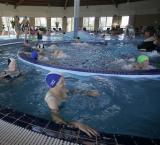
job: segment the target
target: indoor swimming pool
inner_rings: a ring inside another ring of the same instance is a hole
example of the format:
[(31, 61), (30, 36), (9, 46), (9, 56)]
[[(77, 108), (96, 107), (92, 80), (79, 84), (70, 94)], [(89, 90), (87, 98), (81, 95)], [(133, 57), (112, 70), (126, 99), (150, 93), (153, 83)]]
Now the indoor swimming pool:
[[(160, 78), (150, 79), (133, 79), (114, 77), (90, 76), (84, 77), (66, 73), (64, 75), (67, 88), (69, 89), (68, 100), (61, 105), (61, 115), (67, 120), (78, 120), (100, 131), (108, 133), (115, 133), (133, 135), (147, 137), (160, 138), (160, 112), (159, 99), (160, 93), (158, 90), (160, 85)], [(50, 112), (44, 100), (44, 97), (48, 89), (45, 81), (45, 77), (48, 71), (28, 65), (18, 60), (17, 59), (19, 68), (23, 75), (16, 79), (9, 81), (4, 80), (0, 82), (0, 106), (13, 108), (19, 111), (27, 113), (42, 118), (51, 120)], [(111, 62), (115, 59), (111, 57), (112, 54), (117, 53), (124, 57), (129, 56), (127, 47), (132, 53), (131, 57), (136, 56), (138, 52), (134, 48), (134, 44), (122, 43), (124, 42), (116, 43), (108, 43), (107, 48), (105, 46), (101, 47), (98, 45), (93, 45), (96, 47), (92, 50), (97, 54), (101, 49), (104, 56), (102, 56), (106, 61), (109, 57)], [(14, 44), (16, 45), (0, 46), (0, 71), (7, 67), (7, 59), (11, 57), (17, 58), (17, 52), (22, 46), (22, 44)], [(64, 49), (64, 44), (60, 44), (59, 46), (67, 55), (73, 55), (76, 59), (78, 54), (82, 55), (83, 60), (80, 61), (80, 64), (90, 58), (87, 63), (94, 64), (93, 61), (99, 61), (99, 70), (102, 69), (101, 64), (106, 65), (101, 62), (102, 59), (98, 57), (96, 58), (89, 53), (89, 58), (84, 54), (84, 50), (89, 48), (73, 48), (70, 54), (67, 49)], [(76, 90), (92, 90), (99, 90), (100, 96), (96, 97), (91, 97), (83, 95), (79, 92), (78, 94)], [(69, 62), (61, 60), (59, 63), (66, 65)], [(121, 55), (121, 44), (124, 48), (124, 53)], [(111, 46), (115, 46), (112, 48), (119, 50), (111, 52)], [(105, 49), (108, 49), (108, 55), (105, 55)], [(83, 66), (76, 64), (72, 64), (81, 67)], [(71, 43), (66, 46), (70, 48)], [(90, 47), (88, 52), (92, 52)]]

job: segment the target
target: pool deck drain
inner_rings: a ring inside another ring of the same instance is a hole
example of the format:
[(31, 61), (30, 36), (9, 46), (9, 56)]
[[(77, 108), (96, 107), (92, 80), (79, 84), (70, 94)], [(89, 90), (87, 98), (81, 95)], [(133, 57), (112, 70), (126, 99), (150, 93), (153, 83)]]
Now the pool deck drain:
[(21, 127), (14, 125), (10, 123), (8, 123), (2, 120), (0, 120), (0, 144), (3, 145), (79, 145), (75, 143), (72, 143), (58, 139), (37, 133), (27, 129), (25, 129)]
[(32, 145), (40, 145), (38, 144), (47, 145), (62, 145), (60, 144), (67, 145), (75, 145), (79, 144), (84, 145), (160, 145), (160, 139), (153, 139), (134, 136), (125, 135), (100, 133), (100, 136), (92, 138), (90, 138), (84, 134), (84, 133), (77, 129), (68, 127), (69, 126), (56, 124), (51, 121), (46, 120), (29, 115), (19, 112), (16, 111), (12, 109), (6, 108), (5, 109), (0, 107), (0, 145), (23, 145), (27, 144)]

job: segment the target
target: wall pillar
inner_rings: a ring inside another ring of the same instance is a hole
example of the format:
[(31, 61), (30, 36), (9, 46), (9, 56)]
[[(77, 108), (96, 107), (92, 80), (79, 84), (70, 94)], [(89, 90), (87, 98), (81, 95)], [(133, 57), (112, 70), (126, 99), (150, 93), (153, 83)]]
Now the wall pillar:
[(3, 29), (2, 26), (3, 25), (2, 21), (2, 17), (0, 17), (0, 35)]
[(129, 18), (129, 25), (130, 25), (134, 26), (135, 24), (135, 15), (130, 15)]
[(66, 32), (67, 30), (67, 17), (65, 15), (63, 18), (62, 24), (62, 28), (63, 32)]
[(47, 28), (51, 29), (51, 17), (47, 17), (46, 20), (47, 18)]
[(74, 38), (77, 38), (79, 26), (79, 20), (80, 6), (80, 0), (74, 0)]
[(99, 20), (100, 18), (99, 17), (95, 17), (94, 30), (95, 31), (97, 31), (99, 28)]
[(79, 20), (79, 29), (81, 29), (82, 31), (83, 25), (83, 17), (80, 17)]

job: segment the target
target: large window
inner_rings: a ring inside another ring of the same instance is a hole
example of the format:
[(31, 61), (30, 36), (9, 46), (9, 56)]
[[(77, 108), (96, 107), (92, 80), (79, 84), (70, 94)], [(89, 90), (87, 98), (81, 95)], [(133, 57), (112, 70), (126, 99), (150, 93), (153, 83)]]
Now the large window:
[(125, 28), (129, 23), (129, 16), (122, 16), (122, 19), (120, 27), (123, 28)]
[(100, 31), (101, 30), (107, 30), (107, 28), (111, 28), (112, 27), (112, 23), (113, 17), (100, 17), (99, 24)]
[(47, 19), (44, 17), (37, 17), (39, 18), (35, 18), (35, 27), (47, 27)]
[(2, 23), (4, 27), (4, 31), (14, 31), (13, 27), (12, 29), (11, 21), (14, 21), (14, 18), (12, 17), (2, 17)]
[(55, 18), (51, 18), (51, 28), (62, 28), (62, 18), (58, 17), (53, 17)]
[(95, 17), (84, 17), (83, 20), (83, 28), (84, 26), (87, 30), (91, 31), (94, 31), (94, 29)]
[(74, 18), (67, 18), (67, 32), (73, 31), (74, 29)]

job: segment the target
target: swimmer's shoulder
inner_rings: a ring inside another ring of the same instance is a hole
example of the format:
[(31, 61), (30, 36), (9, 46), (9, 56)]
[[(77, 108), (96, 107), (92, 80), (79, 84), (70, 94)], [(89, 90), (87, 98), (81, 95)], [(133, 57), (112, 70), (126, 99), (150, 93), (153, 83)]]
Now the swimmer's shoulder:
[(56, 98), (57, 97), (52, 96), (54, 95), (48, 91), (45, 97), (45, 100), (48, 105), (48, 106), (53, 112), (57, 112), (59, 110), (58, 105), (59, 107), (59, 104)]
[(48, 100), (53, 99), (55, 99), (55, 97), (49, 90), (46, 94), (45, 99), (46, 102), (48, 102)]

